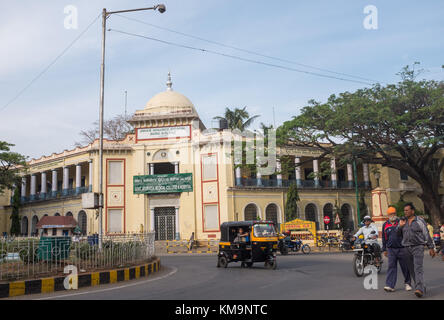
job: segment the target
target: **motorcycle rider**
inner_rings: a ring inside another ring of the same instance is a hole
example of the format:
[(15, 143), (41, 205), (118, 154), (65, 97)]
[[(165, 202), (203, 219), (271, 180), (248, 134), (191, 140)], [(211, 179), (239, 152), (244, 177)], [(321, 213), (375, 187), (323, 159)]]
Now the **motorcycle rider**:
[[(370, 216), (365, 216), (363, 220), (364, 222), (364, 226), (359, 229), (357, 233), (353, 236), (353, 240), (354, 240), (362, 234), (364, 237), (364, 242), (368, 245), (369, 245), (373, 252), (375, 256), (375, 264), (377, 267), (380, 265), (381, 257), (381, 249), (377, 241), (378, 234), (378, 230), (376, 226), (371, 222), (373, 222)], [(375, 231), (374, 235), (370, 232)]]

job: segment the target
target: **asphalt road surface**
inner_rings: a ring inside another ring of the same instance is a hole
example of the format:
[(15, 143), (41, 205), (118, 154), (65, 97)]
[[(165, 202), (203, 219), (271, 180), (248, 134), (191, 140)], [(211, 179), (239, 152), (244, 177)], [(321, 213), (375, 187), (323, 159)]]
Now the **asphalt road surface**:
[[(140, 299), (193, 300), (216, 299), (220, 300), (243, 299), (350, 299), (418, 299), (413, 293), (404, 291), (403, 278), (399, 269), (396, 291), (392, 293), (388, 293), (383, 290), (387, 266), (386, 257), (383, 269), (378, 278), (378, 290), (365, 290), (364, 285), (364, 278), (359, 278), (354, 275), (352, 268), (352, 261), (353, 255), (349, 253), (329, 253), (325, 254), (313, 253), (308, 255), (298, 254), (286, 256), (278, 256), (278, 268), (274, 270), (266, 270), (262, 263), (257, 263), (250, 269), (241, 269), (239, 263), (229, 264), (228, 269), (216, 268), (216, 257), (212, 255), (188, 255), (174, 256), (170, 255), (161, 257), (162, 269), (158, 273), (147, 278), (65, 292), (58, 292), (42, 295), (29, 295), (11, 299), (125, 299), (136, 300)], [(425, 260), (425, 279), (427, 287), (427, 294), (423, 299), (444, 299), (444, 261), (439, 257), (432, 258), (426, 255)]]

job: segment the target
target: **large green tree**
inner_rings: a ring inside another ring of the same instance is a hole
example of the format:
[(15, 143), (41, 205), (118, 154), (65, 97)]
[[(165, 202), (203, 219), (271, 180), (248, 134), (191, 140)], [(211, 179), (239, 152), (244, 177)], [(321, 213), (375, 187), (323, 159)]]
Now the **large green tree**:
[(331, 95), (325, 104), (311, 100), (308, 106), (304, 107), (300, 115), (285, 123), (278, 129), (278, 143), (317, 147), (323, 151), (322, 157), (331, 154), (338, 158), (360, 158), (363, 162), (380, 165), (403, 171), (420, 185), (422, 190), (418, 195), (430, 215), (435, 227), (444, 220), (444, 210), (442, 206), (439, 192), (440, 174), (444, 168), (444, 156), (439, 154), (444, 149), (444, 82), (428, 80), (415, 81), (416, 75), (411, 68), (405, 67), (401, 73), (402, 81), (384, 86), (379, 84), (352, 92), (345, 92), (338, 95)]
[(223, 116), (217, 116), (212, 119), (214, 119), (218, 120), (222, 119), (226, 119), (228, 123), (228, 128), (233, 129), (231, 130), (238, 129), (241, 131), (243, 131), (251, 125), (252, 123), (259, 115), (255, 115), (251, 117), (246, 109), (246, 107), (242, 108), (243, 109), (236, 108), (233, 110), (226, 108), (225, 112)]
[(22, 171), (26, 166), (26, 157), (20, 154), (15, 152), (11, 152), (10, 147), (13, 147), (14, 145), (4, 141), (0, 141), (0, 194), (4, 192), (5, 189), (12, 189), (14, 184), (18, 185), (20, 181), (19, 172), (20, 167)]
[(285, 206), (285, 217), (287, 222), (295, 219), (298, 218), (297, 214), (298, 212), (297, 203), (300, 199), (298, 194), (298, 190), (296, 184), (291, 184), (287, 192), (287, 198)]

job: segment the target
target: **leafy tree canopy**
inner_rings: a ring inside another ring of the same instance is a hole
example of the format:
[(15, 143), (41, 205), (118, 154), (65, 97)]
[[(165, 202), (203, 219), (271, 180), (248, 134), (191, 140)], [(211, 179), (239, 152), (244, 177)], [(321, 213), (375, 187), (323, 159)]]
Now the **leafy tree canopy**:
[(231, 130), (238, 129), (241, 131), (243, 131), (250, 126), (255, 119), (259, 117), (259, 115), (255, 115), (251, 117), (246, 109), (246, 107), (242, 108), (243, 109), (236, 108), (233, 110), (226, 108), (224, 115), (225, 116), (217, 116), (212, 119), (214, 119), (218, 120), (222, 119), (226, 119), (228, 123), (228, 128), (233, 129)]
[(331, 95), (325, 104), (311, 100), (308, 106), (304, 107), (301, 114), (284, 123), (277, 131), (278, 143), (282, 145), (309, 146), (317, 147), (323, 151), (323, 156), (331, 154), (340, 159), (360, 158), (363, 162), (380, 165), (404, 171), (410, 177), (419, 183), (423, 191), (419, 196), (430, 213), (434, 224), (444, 220), (444, 208), (440, 207), (441, 203), (439, 192), (439, 173), (444, 169), (444, 154), (438, 155), (444, 149), (444, 82), (429, 80), (415, 81), (416, 74), (408, 65), (400, 73), (402, 81), (384, 86), (377, 84), (370, 88), (360, 89), (354, 92), (345, 92), (338, 95)]
[(18, 185), (21, 178), (18, 175), (19, 170), (16, 168), (21, 167), (26, 168), (26, 157), (18, 153), (10, 151), (10, 147), (13, 147), (14, 145), (4, 141), (0, 141), (0, 194), (4, 192), (5, 189), (12, 189), (14, 183)]

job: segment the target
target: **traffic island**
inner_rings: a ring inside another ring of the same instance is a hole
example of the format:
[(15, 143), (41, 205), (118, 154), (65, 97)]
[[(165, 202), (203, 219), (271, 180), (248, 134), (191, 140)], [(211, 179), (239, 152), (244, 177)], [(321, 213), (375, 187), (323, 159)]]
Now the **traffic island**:
[(117, 269), (72, 275), (61, 276), (37, 279), (33, 279), (20, 281), (15, 281), (7, 283), (0, 283), (0, 298), (14, 297), (22, 295), (48, 293), (58, 291), (66, 291), (65, 284), (65, 279), (69, 278), (68, 282), (71, 284), (77, 282), (78, 289), (86, 287), (95, 286), (103, 284), (108, 284), (137, 279), (143, 277), (147, 277), (151, 274), (160, 270), (160, 259), (156, 258), (154, 261), (140, 265), (126, 268)]

